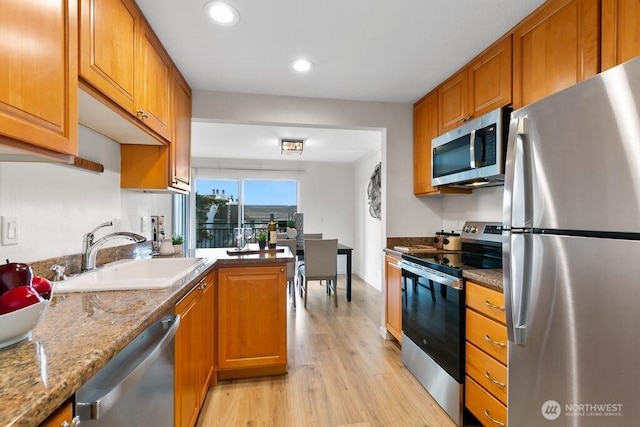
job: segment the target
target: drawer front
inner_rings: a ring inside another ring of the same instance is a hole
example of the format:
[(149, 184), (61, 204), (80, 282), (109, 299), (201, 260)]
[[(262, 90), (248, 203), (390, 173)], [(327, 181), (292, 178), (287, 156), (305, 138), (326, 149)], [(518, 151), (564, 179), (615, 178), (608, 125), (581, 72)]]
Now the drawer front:
[(479, 348), (501, 362), (505, 365), (507, 364), (507, 337), (506, 326), (490, 319), (471, 310), (466, 309), (466, 339)]
[(480, 386), (471, 378), (468, 375), (465, 380), (465, 405), (474, 416), (480, 421), (483, 426), (506, 426), (507, 412), (507, 408), (499, 401)]
[(506, 321), (504, 306), (504, 297), (503, 293), (482, 286), (469, 281), (467, 281), (465, 286), (466, 288), (466, 302), (467, 306), (495, 320), (504, 324)]
[(501, 401), (502, 403), (506, 404), (507, 388), (507, 370), (506, 366), (497, 361), (467, 341), (466, 346), (466, 374), (473, 378), (479, 384)]

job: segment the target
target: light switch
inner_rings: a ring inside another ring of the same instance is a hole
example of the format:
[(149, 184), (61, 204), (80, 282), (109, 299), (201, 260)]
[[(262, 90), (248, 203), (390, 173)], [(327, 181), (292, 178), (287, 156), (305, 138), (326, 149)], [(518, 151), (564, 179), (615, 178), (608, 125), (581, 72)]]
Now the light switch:
[(2, 235), (1, 240), (2, 245), (13, 245), (18, 244), (18, 217), (12, 217), (2, 216), (0, 219)]

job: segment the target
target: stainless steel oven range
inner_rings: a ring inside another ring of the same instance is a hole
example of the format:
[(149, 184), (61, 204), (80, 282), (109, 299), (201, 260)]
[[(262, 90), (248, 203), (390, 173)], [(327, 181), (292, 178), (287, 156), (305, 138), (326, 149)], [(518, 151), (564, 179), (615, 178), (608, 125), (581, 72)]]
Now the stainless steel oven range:
[(464, 409), (464, 374), (465, 356), (464, 352), (465, 328), (465, 297), (462, 274), (464, 268), (501, 268), (502, 223), (466, 222), (461, 233), (462, 250), (455, 252), (440, 251), (435, 253), (403, 254), (401, 263), (403, 284), (402, 343), (402, 361), (459, 427), (475, 420)]

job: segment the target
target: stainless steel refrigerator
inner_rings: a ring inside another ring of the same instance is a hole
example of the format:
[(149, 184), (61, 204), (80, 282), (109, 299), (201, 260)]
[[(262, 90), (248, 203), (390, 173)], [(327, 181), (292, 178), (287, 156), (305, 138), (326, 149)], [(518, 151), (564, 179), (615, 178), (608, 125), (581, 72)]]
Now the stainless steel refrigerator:
[(513, 427), (570, 426), (630, 426), (640, 424), (640, 57), (514, 112), (510, 123), (504, 195), (503, 268), (509, 342), (508, 375), (508, 424)]

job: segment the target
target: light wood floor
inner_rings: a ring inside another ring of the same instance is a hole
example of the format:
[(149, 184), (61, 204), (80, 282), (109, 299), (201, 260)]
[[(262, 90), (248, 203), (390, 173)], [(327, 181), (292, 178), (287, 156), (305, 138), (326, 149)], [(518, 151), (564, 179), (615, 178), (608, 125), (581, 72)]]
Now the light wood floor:
[(303, 308), (300, 298), (296, 311), (289, 306), (288, 329), (288, 373), (282, 376), (259, 379), (225, 381), (210, 389), (196, 426), (411, 426), (429, 426), (448, 427), (454, 424), (405, 367), (401, 361), (400, 347), (394, 340), (386, 341), (379, 334), (383, 301), (381, 293), (354, 275), (352, 287), (352, 301), (348, 303), (345, 297), (345, 276), (339, 276), (339, 307), (335, 308), (333, 300), (328, 298), (319, 282), (310, 282), (307, 309)]

